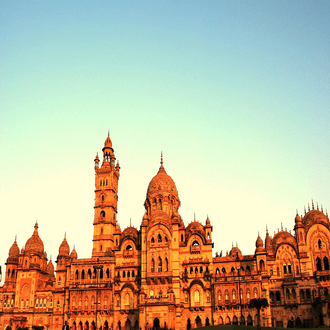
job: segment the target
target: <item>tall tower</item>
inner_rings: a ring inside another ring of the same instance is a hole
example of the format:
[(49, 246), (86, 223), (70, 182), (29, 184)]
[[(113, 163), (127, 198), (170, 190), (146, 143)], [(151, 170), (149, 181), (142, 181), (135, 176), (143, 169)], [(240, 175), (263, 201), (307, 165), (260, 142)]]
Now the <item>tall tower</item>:
[(116, 160), (111, 140), (108, 132), (108, 136), (105, 141), (103, 150), (103, 161), (101, 167), (99, 167), (99, 158), (97, 154), (95, 160), (95, 202), (94, 223), (93, 246), (92, 257), (99, 257), (104, 256), (107, 251), (113, 250), (114, 246), (114, 238), (113, 236), (116, 225), (117, 206), (118, 194), (118, 182), (120, 174), (119, 175), (120, 170), (119, 161), (115, 166), (115, 160)]

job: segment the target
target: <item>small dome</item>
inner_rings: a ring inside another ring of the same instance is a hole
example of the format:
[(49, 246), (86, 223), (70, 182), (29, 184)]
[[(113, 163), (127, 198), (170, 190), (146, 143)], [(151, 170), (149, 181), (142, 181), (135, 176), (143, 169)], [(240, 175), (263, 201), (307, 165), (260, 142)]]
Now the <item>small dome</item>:
[(17, 258), (19, 255), (19, 247), (18, 247), (16, 239), (15, 240), (9, 251), (9, 257), (13, 258)]
[(77, 257), (77, 253), (74, 247), (73, 250), (71, 252), (70, 257), (73, 259), (77, 259), (78, 255)]
[(68, 256), (70, 252), (70, 248), (68, 243), (66, 239), (66, 238), (65, 236), (59, 248), (59, 255)]
[(262, 247), (263, 247), (263, 241), (259, 235), (258, 236), (258, 237), (256, 241), (256, 246), (257, 248)]
[(242, 256), (242, 252), (241, 251), (237, 246), (233, 246), (229, 253), (230, 256), (240, 256), (238, 257)]
[(206, 225), (207, 227), (211, 227), (211, 223), (208, 217), (207, 217), (206, 221)]
[(25, 245), (25, 251), (34, 251), (42, 253), (44, 252), (44, 245), (38, 234), (38, 224), (36, 223), (34, 227), (35, 228), (34, 231), (33, 235), (29, 238)]
[(301, 218), (298, 213), (295, 218), (295, 223), (300, 223), (301, 222)]

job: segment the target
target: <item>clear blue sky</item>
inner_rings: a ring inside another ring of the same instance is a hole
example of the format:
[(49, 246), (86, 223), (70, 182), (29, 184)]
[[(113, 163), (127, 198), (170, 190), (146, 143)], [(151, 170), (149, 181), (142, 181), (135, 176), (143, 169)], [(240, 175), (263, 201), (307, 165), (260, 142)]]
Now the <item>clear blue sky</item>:
[(213, 226), (214, 251), (229, 250), (236, 241), (244, 254), (253, 254), (258, 231), (264, 240), (267, 223), (271, 236), (282, 225), (293, 230), (296, 208), (300, 215), (311, 198), (330, 210), (329, 148), (330, 96), (330, 1), (38, 1), (14, 1), (0, 1), (0, 214), (2, 227), (0, 241), (0, 264), (4, 265), (15, 236), (21, 249), (32, 234), (35, 221), (39, 222), (39, 233), (49, 257), (55, 262), (65, 232), (71, 248), (75, 245), (79, 257), (91, 257), (93, 226), (94, 176), (93, 162), (96, 152), (100, 153), (109, 128), (116, 156), (121, 166), (119, 189), (118, 217), (122, 230), (131, 223), (139, 229), (144, 211), (143, 205), (148, 184), (158, 170), (161, 150), (163, 154), (165, 169), (176, 183), (182, 205), (179, 211), (186, 225), (195, 218), (204, 223), (208, 214)]

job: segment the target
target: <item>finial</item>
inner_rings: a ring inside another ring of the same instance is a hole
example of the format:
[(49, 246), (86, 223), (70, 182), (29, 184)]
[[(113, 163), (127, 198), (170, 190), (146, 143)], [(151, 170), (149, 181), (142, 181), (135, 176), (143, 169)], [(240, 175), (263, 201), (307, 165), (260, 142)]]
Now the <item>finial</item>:
[(161, 162), (160, 162), (162, 166), (163, 164), (163, 152), (161, 150)]
[(312, 198), (312, 210), (314, 210), (314, 203)]
[(17, 233), (15, 236), (15, 243), (17, 240)]
[(323, 214), (323, 205), (321, 203), (321, 211)]
[(66, 238), (66, 233), (65, 231), (64, 238), (65, 240)]
[(196, 221), (196, 217), (194, 212), (194, 221)]
[(308, 212), (310, 212), (310, 206), (308, 202)]
[(296, 215), (298, 215), (298, 209), (296, 209)]
[(236, 247), (238, 247), (238, 244), (236, 240)]
[(268, 225), (266, 223), (266, 233), (268, 233)]
[(281, 231), (283, 231), (283, 225), (281, 221)]
[(319, 210), (318, 201), (317, 203), (317, 210)]
[(110, 130), (108, 128), (108, 138), (110, 134)]
[(232, 243), (232, 247), (234, 247), (233, 242)]
[(306, 216), (306, 207), (304, 205), (304, 213)]
[(130, 228), (131, 226), (131, 217), (130, 219)]

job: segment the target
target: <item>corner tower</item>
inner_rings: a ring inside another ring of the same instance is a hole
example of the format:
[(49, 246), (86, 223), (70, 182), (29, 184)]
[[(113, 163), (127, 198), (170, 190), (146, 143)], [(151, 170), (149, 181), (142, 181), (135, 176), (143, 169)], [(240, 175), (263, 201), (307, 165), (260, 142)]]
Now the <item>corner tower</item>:
[(113, 236), (116, 225), (118, 190), (118, 182), (120, 174), (120, 168), (119, 163), (115, 164), (116, 159), (112, 146), (112, 142), (109, 135), (105, 141), (103, 150), (103, 161), (101, 167), (99, 165), (100, 160), (97, 154), (95, 160), (95, 189), (94, 222), (93, 246), (92, 257), (99, 257), (104, 256), (107, 251), (113, 250), (114, 246), (114, 238)]

